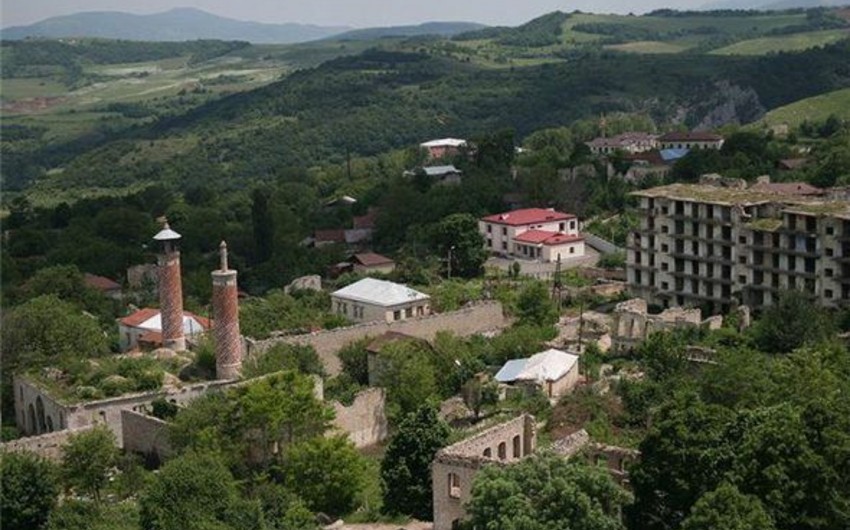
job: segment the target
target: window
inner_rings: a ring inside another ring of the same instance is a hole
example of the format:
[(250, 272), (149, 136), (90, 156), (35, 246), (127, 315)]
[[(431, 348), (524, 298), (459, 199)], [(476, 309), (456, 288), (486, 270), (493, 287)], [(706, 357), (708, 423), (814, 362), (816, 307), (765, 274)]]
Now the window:
[(493, 243), (491, 238), (488, 238), (487, 241), (487, 246), (492, 248), (493, 247)]
[(492, 233), (492, 225), (488, 224), (486, 226), (486, 230), (488, 234), (491, 233)]
[(570, 248), (569, 246), (569, 253), (572, 254), (575, 252), (575, 248), (571, 246)]
[(739, 260), (738, 260), (740, 264), (746, 264), (747, 262), (747, 260), (746, 256), (739, 256)]
[(483, 452), (483, 456), (487, 458), (491, 458), (492, 456), (492, 452), (490, 448), (486, 448)]
[(826, 268), (824, 271), (826, 277), (833, 277), (834, 273), (833, 269), (829, 268)]
[(747, 277), (744, 275), (739, 275), (738, 280), (739, 283), (742, 284), (746, 284), (747, 282)]
[(827, 235), (833, 235), (834, 233), (834, 227), (832, 226), (827, 226), (825, 230)]
[(401, 311), (399, 310), (397, 310), (393, 312), (393, 320), (400, 320), (401, 318)]
[(561, 222), (563, 223), (559, 223), (559, 232), (564, 232), (565, 230), (565, 223)]
[(513, 439), (513, 457), (515, 458), (519, 458), (522, 456), (521, 453), (521, 440), (519, 435), (515, 435)]
[(412, 318), (413, 314), (413, 308), (411, 307), (405, 309), (405, 318)]
[(664, 271), (668, 271), (668, 263), (664, 262), (662, 262), (661, 265), (661, 270)]
[(503, 236), (507, 236), (507, 229), (506, 227), (502, 227), (502, 234)]
[(747, 237), (745, 236), (739, 236), (738, 240), (740, 244), (746, 244), (747, 242)]
[(505, 442), (501, 442), (498, 446), (498, 456), (500, 460), (505, 460), (507, 457), (506, 447), (506, 443)]
[(661, 245), (661, 251), (666, 253), (667, 252), (669, 251), (669, 245), (665, 243)]
[(448, 496), (455, 499), (460, 498), (461, 493), (460, 482), (460, 478), (458, 474), (451, 472), (448, 475)]
[(824, 293), (826, 298), (831, 299), (833, 298), (833, 291), (829, 289), (825, 289)]
[(569, 227), (570, 225), (570, 230), (575, 230), (576, 228), (576, 221), (570, 221)]
[(832, 257), (834, 252), (833, 249), (828, 247), (828, 248), (825, 249), (826, 256), (831, 257)]
[(507, 243), (506, 241), (502, 241), (501, 245), (502, 249), (503, 250), (507, 250)]
[(661, 286), (662, 290), (669, 290), (669, 286), (668, 282), (662, 282)]

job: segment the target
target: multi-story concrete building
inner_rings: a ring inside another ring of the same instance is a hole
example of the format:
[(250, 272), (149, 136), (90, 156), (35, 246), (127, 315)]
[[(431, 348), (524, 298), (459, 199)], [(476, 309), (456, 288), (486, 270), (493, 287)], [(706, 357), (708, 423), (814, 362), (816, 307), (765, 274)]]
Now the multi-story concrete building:
[(696, 185), (674, 184), (640, 191), (633, 194), (639, 198), (640, 226), (629, 236), (627, 263), (628, 284), (633, 293), (654, 303), (666, 306), (698, 305), (711, 312), (725, 312), (738, 303), (759, 307), (772, 304), (782, 290), (797, 289), (807, 293), (823, 305), (834, 306), (850, 302), (850, 202), (825, 198), (747, 188), (742, 181), (732, 182), (715, 176)]

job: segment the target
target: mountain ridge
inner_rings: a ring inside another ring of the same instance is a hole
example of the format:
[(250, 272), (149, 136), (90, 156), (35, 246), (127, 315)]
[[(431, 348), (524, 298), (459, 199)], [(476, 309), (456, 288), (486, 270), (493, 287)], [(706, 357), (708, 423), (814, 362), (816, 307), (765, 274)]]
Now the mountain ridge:
[(288, 44), (322, 39), (351, 30), (349, 26), (322, 26), (293, 23), (267, 23), (239, 20), (220, 16), (195, 8), (180, 7), (154, 14), (140, 15), (117, 11), (92, 11), (48, 18), (30, 25), (5, 27), (0, 32), (3, 40), (20, 40), (26, 38), (99, 38), (142, 41), (179, 41), (203, 39), (240, 40), (256, 43)]

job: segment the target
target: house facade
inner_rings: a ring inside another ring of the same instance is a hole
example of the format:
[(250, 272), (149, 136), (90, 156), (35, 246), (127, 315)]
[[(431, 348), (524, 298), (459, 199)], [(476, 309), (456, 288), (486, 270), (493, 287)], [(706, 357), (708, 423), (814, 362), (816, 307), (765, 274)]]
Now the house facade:
[(720, 135), (714, 133), (697, 131), (689, 132), (673, 132), (665, 134), (657, 139), (661, 149), (712, 149), (719, 150), (722, 146), (724, 142), (724, 138)]
[(600, 137), (586, 143), (593, 154), (611, 154), (619, 151), (631, 154), (639, 153), (649, 151), (657, 148), (658, 144), (657, 142), (658, 136), (653, 134), (640, 132), (627, 132), (611, 137)]
[(492, 253), (545, 262), (584, 256), (585, 250), (584, 238), (580, 235), (578, 220), (575, 215), (559, 212), (552, 209), (528, 208), (484, 217), (479, 222), (479, 231), (485, 239), (486, 248)]
[(467, 145), (466, 140), (454, 138), (442, 138), (421, 143), (419, 148), (426, 149), (429, 160), (435, 160), (458, 155)]
[(332, 311), (356, 322), (365, 322), (378, 321), (392, 322), (430, 315), (430, 296), (397, 283), (371, 278), (366, 278), (338, 290), (331, 294)]

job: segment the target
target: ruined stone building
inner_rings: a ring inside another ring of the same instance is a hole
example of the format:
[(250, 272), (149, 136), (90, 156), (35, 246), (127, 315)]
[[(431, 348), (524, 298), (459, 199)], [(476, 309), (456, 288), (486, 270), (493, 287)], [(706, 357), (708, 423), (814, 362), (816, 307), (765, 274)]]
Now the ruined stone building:
[(434, 515), (434, 523), (433, 530), (453, 530), (466, 515), (464, 504), (470, 500), (473, 479), (482, 466), (490, 464), (502, 465), (512, 463), (532, 454), (536, 446), (536, 429), (535, 418), (527, 413), (513, 419), (489, 428), (466, 439), (438, 451), (432, 464), (432, 476)]
[(627, 270), (629, 288), (634, 295), (663, 306), (701, 306), (713, 313), (726, 312), (739, 303), (757, 308), (772, 305), (782, 290), (801, 290), (826, 306), (838, 306), (850, 302), (850, 201), (833, 199), (829, 193), (823, 196), (795, 193), (796, 186), (757, 186), (748, 188), (745, 182), (715, 176), (704, 176), (699, 184), (674, 184), (638, 191), (640, 226), (630, 234), (628, 241)]
[(646, 300), (637, 298), (625, 301), (616, 305), (612, 315), (612, 322), (610, 327), (611, 347), (613, 351), (626, 351), (634, 348), (655, 332), (686, 327), (696, 327), (702, 324), (702, 311), (698, 308), (687, 309), (676, 307), (666, 309), (659, 314), (649, 314)]

